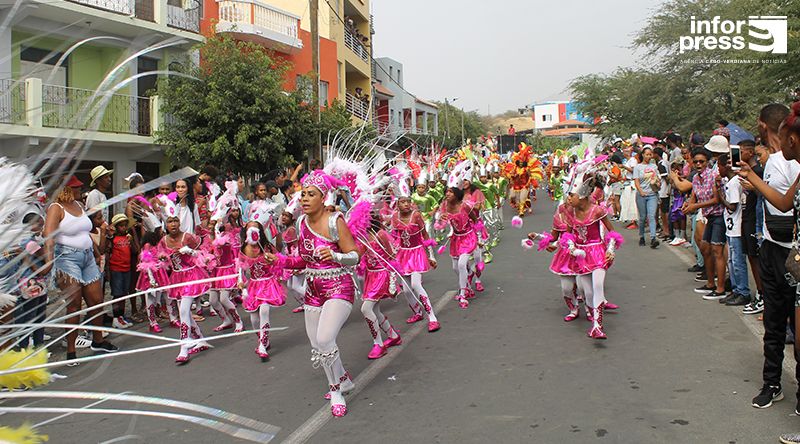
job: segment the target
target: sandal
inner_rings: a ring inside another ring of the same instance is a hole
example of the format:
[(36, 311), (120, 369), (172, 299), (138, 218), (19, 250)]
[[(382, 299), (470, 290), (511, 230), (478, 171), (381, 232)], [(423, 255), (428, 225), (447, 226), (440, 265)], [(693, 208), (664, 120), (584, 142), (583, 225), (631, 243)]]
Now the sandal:
[(205, 317), (202, 316), (195, 313), (191, 315), (195, 322), (201, 322), (205, 320)]

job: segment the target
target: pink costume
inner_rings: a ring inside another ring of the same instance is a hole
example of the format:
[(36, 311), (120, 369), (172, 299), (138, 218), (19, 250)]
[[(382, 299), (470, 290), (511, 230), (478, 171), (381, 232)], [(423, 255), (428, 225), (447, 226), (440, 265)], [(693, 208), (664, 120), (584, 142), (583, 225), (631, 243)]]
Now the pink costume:
[(243, 302), (244, 309), (249, 312), (256, 312), (262, 304), (267, 304), (275, 307), (284, 305), (286, 300), (285, 292), (280, 283), (280, 279), (282, 275), (282, 267), (279, 263), (269, 264), (266, 261), (263, 254), (259, 254), (256, 258), (252, 258), (240, 253), (236, 264), (243, 270), (249, 270), (249, 276), (246, 283), (247, 294)]
[(298, 248), (299, 258), (290, 257), (288, 261), (290, 268), (304, 268), (307, 286), (304, 304), (313, 307), (322, 307), (325, 302), (331, 299), (340, 299), (350, 303), (354, 303), (355, 286), (351, 269), (333, 261), (322, 261), (319, 257), (317, 252), (321, 249), (329, 248), (334, 252), (342, 253), (337, 243), (339, 239), (337, 225), (337, 220), (344, 217), (341, 213), (337, 212), (329, 216), (329, 231), (331, 238), (327, 238), (313, 231), (308, 225), (305, 215), (300, 217), (298, 223), (300, 230), (298, 238)]
[(381, 230), (374, 235), (379, 239), (371, 239), (362, 258), (366, 265), (366, 269), (362, 299), (366, 301), (378, 301), (385, 298), (394, 297), (400, 292), (400, 286), (395, 271), (390, 268), (391, 262), (394, 259), (395, 253), (390, 237), (385, 231)]
[(401, 220), (398, 213), (394, 215), (391, 220), (391, 224), (394, 237), (399, 241), (399, 248), (396, 255), (396, 261), (398, 264), (398, 269), (405, 277), (414, 273), (424, 273), (430, 270), (430, 265), (424, 238), (423, 231), (425, 228), (425, 224), (419, 212), (414, 211), (409, 222), (405, 223)]
[(237, 287), (236, 268), (236, 259), (241, 245), (240, 234), (241, 228), (226, 225), (224, 232), (216, 238), (213, 242), (215, 246), (214, 251), (217, 258), (217, 266), (215, 270), (209, 270), (216, 277), (229, 276), (233, 275), (233, 277), (213, 282), (212, 289), (217, 290), (230, 290)]
[(159, 246), (152, 246), (145, 244), (140, 254), (137, 269), (140, 273), (135, 287), (137, 291), (144, 291), (169, 285), (170, 281), (166, 269), (167, 268), (166, 257)]
[[(207, 292), (210, 286), (208, 283), (194, 283), (194, 281), (209, 278), (204, 270), (196, 265), (194, 255), (181, 253), (178, 249), (173, 250), (166, 245), (166, 237), (160, 241), (159, 246), (168, 254), (171, 268), (170, 283), (172, 285), (187, 283), (188, 284), (169, 289), (169, 298), (178, 300), (182, 298), (193, 298), (201, 295)], [(196, 245), (200, 242), (194, 235), (184, 232), (181, 241), (182, 247), (192, 243)]]
[(607, 216), (606, 209), (599, 205), (593, 204), (588, 211), (584, 220), (580, 220), (576, 217), (574, 208), (568, 207), (563, 211), (564, 217), (572, 233), (576, 237), (575, 248), (585, 251), (585, 256), (576, 258), (574, 265), (575, 274), (579, 275), (592, 273), (592, 271), (600, 269), (608, 269), (612, 263), (606, 261), (606, 256), (607, 244), (603, 238), (601, 232), (601, 222), (603, 218)]
[[(559, 243), (550, 265), (550, 270), (555, 274), (563, 276), (576, 276), (578, 267), (575, 262), (575, 257), (571, 255), (567, 248), (562, 247)], [(553, 217), (553, 230), (559, 232), (561, 236), (571, 231), (570, 224), (567, 214), (568, 209), (570, 208), (568, 204), (560, 204)]]
[(466, 204), (462, 204), (459, 213), (447, 213), (449, 218), (449, 222), (453, 229), (450, 241), (450, 254), (452, 258), (457, 259), (462, 255), (467, 254), (472, 254), (477, 247), (478, 241), (476, 232), (474, 228), (474, 222), (471, 216), (471, 209)]

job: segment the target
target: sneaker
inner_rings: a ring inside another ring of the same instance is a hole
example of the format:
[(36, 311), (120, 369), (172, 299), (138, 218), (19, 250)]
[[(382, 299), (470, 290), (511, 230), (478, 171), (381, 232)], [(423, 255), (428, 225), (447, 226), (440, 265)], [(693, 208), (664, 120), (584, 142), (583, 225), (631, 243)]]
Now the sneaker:
[(670, 246), (677, 246), (681, 245), (684, 242), (681, 238), (677, 237), (670, 242), (669, 243)]
[(713, 288), (708, 288), (708, 287), (704, 285), (705, 286), (698, 287), (694, 289), (694, 292), (700, 294), (707, 294), (716, 290)]
[(732, 298), (724, 304), (730, 306), (742, 306), (748, 304), (750, 299), (746, 296), (745, 295), (735, 294), (733, 298)]
[(764, 384), (759, 394), (752, 399), (752, 407), (763, 409), (772, 406), (773, 401), (779, 401), (784, 398), (781, 387), (780, 385), (774, 386)]
[(88, 348), (90, 347), (92, 342), (89, 338), (81, 336), (77, 336), (75, 344), (76, 349), (83, 349)]
[(112, 324), (113, 328), (124, 329), (125, 329), (129, 328), (129, 324), (127, 324), (122, 316), (118, 316), (113, 319)]
[[(75, 352), (67, 352), (66, 356), (66, 360), (73, 360), (77, 357)], [(68, 367), (74, 367), (80, 365), (80, 363), (78, 362), (71, 362), (65, 365)]]
[(646, 241), (645, 241), (644, 237), (641, 237), (639, 240), (639, 246), (642, 247), (640, 246), (644, 246), (646, 245)]
[(653, 249), (657, 249), (660, 244), (660, 242), (656, 239), (652, 239), (650, 244), (650, 248)]
[(695, 265), (691, 267), (686, 271), (696, 273), (704, 271), (704, 267), (698, 266), (700, 265), (695, 264)]
[[(779, 436), (779, 442), (785, 444), (800, 444), (800, 433), (787, 433)], [(800, 413), (797, 414), (800, 415)]]
[(201, 306), (204, 308), (206, 308), (210, 306), (210, 304), (208, 300), (204, 300), (201, 302)]
[(705, 271), (696, 274), (695, 279), (694, 277), (695, 282), (704, 282), (708, 280), (708, 277)]
[(718, 300), (719, 303), (722, 304), (727, 304), (727, 302), (733, 299), (736, 295), (733, 293), (729, 293), (723, 298)]
[(744, 307), (742, 311), (744, 315), (749, 315), (762, 313), (764, 310), (764, 305), (763, 300), (758, 296), (760, 296), (757, 292), (756, 297), (753, 301), (746, 305)]
[(701, 297), (705, 300), (717, 300), (722, 299), (726, 297), (726, 293), (722, 292), (718, 292), (715, 290), (708, 293)]
[(103, 342), (99, 343), (91, 342), (91, 349), (92, 351), (108, 353), (113, 353), (119, 351), (118, 347), (115, 346), (108, 341)]

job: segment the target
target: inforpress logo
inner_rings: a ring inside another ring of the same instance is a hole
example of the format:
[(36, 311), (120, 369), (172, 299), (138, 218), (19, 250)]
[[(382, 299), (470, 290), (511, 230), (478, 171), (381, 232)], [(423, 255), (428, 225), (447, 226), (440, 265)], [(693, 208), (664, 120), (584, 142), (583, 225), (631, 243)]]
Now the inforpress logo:
[(690, 25), (690, 35), (679, 37), (679, 53), (690, 51), (705, 49), (737, 50), (748, 49), (759, 52), (769, 52), (773, 54), (787, 54), (788, 33), (787, 16), (751, 16), (746, 20), (722, 20), (720, 16), (716, 16), (709, 20), (699, 20), (692, 15)]

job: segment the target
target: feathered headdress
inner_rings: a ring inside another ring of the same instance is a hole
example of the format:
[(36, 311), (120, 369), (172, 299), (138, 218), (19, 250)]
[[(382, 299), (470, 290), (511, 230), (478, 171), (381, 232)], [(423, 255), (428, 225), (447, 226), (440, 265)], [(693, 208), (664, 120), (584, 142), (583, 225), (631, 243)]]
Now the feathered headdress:
[(220, 221), (224, 219), (229, 211), (234, 208), (239, 208), (239, 203), (237, 195), (238, 191), (238, 183), (235, 181), (225, 181), (226, 190), (216, 201), (213, 210), (209, 204), (209, 209), (212, 213), (211, 220), (215, 220)]
[(258, 200), (253, 202), (252, 202), (249, 208), (248, 220), (259, 222), (263, 227), (267, 227), (269, 223), (275, 217), (275, 212), (281, 204), (276, 202), (264, 200)]
[(178, 208), (174, 200), (174, 193), (170, 193), (170, 195), (163, 195), (163, 194), (156, 196), (162, 205), (161, 212), (161, 217), (164, 223), (170, 218), (176, 217), (175, 218), (179, 217), (179, 213)]
[(471, 180), (473, 166), (472, 162), (468, 160), (464, 160), (457, 164), (450, 173), (448, 177), (447, 184), (447, 188), (457, 187), (455, 188), (460, 188), (464, 180)]
[(0, 175), (6, 185), (0, 188), (0, 251), (4, 251), (12, 246), (17, 244), (28, 229), (22, 222), (23, 215), (35, 201), (37, 188), (34, 176), (25, 166), (14, 163), (3, 157), (0, 161)]

